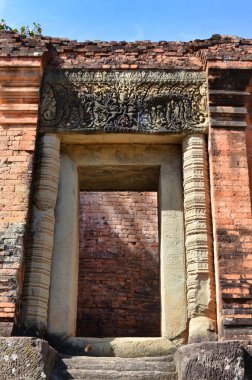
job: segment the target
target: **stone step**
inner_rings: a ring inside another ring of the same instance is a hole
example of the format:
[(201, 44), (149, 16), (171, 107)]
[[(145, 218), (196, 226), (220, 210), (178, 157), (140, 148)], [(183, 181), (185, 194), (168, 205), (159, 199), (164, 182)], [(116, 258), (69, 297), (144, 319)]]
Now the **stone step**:
[(177, 374), (173, 355), (167, 355), (169, 356), (157, 357), (130, 358), (108, 357), (68, 356), (61, 356), (51, 377), (51, 380), (85, 379), (88, 380), (116, 379), (125, 380), (131, 379), (142, 380), (177, 380)]
[(57, 364), (57, 369), (68, 369), (105, 370), (128, 371), (154, 371), (175, 372), (176, 370), (175, 365), (173, 359), (173, 355), (169, 355), (169, 356), (153, 358), (120, 358), (104, 357), (106, 358), (98, 357), (79, 357), (81, 356), (62, 358)]
[(177, 380), (177, 374), (174, 372), (170, 373), (158, 371), (124, 371), (122, 372), (110, 370), (106, 371), (102, 370), (92, 370), (74, 369), (70, 369), (64, 370), (57, 369), (53, 373), (50, 380), (72, 380), (76, 379), (80, 380), (112, 380), (116, 379), (125, 380)]

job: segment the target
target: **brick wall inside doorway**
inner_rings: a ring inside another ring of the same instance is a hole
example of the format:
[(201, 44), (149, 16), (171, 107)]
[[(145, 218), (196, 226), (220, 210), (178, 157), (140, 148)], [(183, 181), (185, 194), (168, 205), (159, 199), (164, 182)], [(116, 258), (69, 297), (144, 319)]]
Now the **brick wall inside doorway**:
[(158, 223), (157, 192), (124, 192), (80, 192), (80, 250), (78, 296), (77, 336), (111, 337), (136, 336), (160, 336), (160, 303), (159, 270)]

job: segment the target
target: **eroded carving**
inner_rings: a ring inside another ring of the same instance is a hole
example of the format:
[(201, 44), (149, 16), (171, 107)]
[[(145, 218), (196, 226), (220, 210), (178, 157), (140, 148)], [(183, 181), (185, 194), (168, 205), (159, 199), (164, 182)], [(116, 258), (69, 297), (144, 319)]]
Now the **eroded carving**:
[(192, 135), (185, 137), (183, 143), (183, 166), (184, 188), (184, 200), (186, 243), (187, 281), (187, 296), (188, 314), (189, 318), (205, 316), (215, 320), (215, 297), (213, 267), (212, 237), (211, 224), (211, 218), (209, 188), (208, 175), (207, 155), (205, 139), (203, 135)]
[(207, 126), (206, 95), (206, 81), (204, 73), (188, 72), (180, 72), (140, 71), (136, 72), (128, 71), (120, 72), (61, 70), (47, 71), (43, 82), (40, 119), (40, 126), (55, 130), (64, 130), (84, 132), (94, 132), (98, 131), (113, 132), (167, 133), (176, 133), (197, 131), (204, 132)]
[(49, 134), (39, 138), (37, 146), (37, 155), (34, 184), (34, 193), (32, 213), (32, 220), (29, 232), (29, 241), (25, 257), (25, 274), (22, 298), (22, 330), (25, 335), (43, 336), (46, 330), (51, 269), (51, 259), (53, 248), (55, 217), (54, 212), (58, 190), (58, 182), (60, 163), (60, 139), (55, 135)]

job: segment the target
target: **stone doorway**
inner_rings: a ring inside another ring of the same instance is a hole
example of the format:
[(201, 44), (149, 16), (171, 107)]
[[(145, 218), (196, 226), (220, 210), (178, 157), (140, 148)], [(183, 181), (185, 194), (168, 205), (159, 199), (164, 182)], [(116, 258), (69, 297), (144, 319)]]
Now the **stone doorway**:
[[(185, 260), (184, 247), (183, 203), (182, 182), (181, 147), (177, 145), (146, 145), (142, 144), (130, 145), (126, 144), (116, 145), (85, 145), (66, 145), (62, 147), (60, 166), (59, 190), (56, 208), (56, 217), (51, 276), (48, 323), (48, 333), (52, 336), (67, 337), (76, 335), (77, 306), (78, 292), (78, 266), (79, 262), (78, 231), (79, 201), (79, 191), (110, 191), (158, 191), (159, 201), (160, 263), (160, 269), (161, 327), (158, 336), (162, 338), (171, 338), (183, 333), (186, 328)], [(149, 317), (148, 312), (141, 310), (141, 316), (142, 320)], [(135, 336), (140, 338), (137, 330)]]
[(105, 191), (96, 192), (80, 191), (79, 245), (79, 262), (77, 320), (76, 336), (109, 337), (113, 336), (122, 337), (160, 337), (160, 271), (158, 225), (158, 192), (122, 191)]
[[(40, 132), (35, 188), (33, 212), (35, 216), (32, 226), (34, 235), (27, 257), (25, 282), (23, 293), (25, 308), (24, 316), (25, 324), (32, 333), (43, 334), (46, 330), (49, 337), (63, 339), (76, 336), (79, 249), (78, 224), (80, 190), (103, 190), (85, 188), (86, 183), (98, 185), (95, 172), (105, 173), (116, 169), (117, 174), (126, 171), (125, 184), (132, 184), (132, 170), (139, 173), (159, 169), (160, 174), (158, 183), (160, 218), (160, 278), (161, 300), (161, 337), (182, 343), (195, 337), (198, 318), (203, 317), (205, 324), (202, 329), (207, 337), (209, 324), (215, 316), (215, 302), (212, 260), (212, 241), (206, 144), (204, 135), (207, 131), (208, 119), (206, 104), (206, 79), (204, 73), (183, 71), (168, 72), (162, 71), (121, 72), (61, 70), (46, 73), (42, 89)], [(138, 182), (151, 176), (150, 172), (145, 176), (136, 175)], [(138, 190), (121, 188), (113, 186), (111, 190)], [(124, 110), (126, 117), (121, 117), (119, 110)], [(146, 191), (152, 190), (141, 186)], [(118, 178), (115, 174), (115, 184)]]

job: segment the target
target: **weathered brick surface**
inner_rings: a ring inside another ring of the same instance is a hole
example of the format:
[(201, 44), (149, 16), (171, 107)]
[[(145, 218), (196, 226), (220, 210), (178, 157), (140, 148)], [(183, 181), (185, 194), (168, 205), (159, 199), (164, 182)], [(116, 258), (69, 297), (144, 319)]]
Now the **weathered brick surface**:
[(246, 120), (247, 124), (246, 133), (247, 152), (248, 160), (248, 167), (249, 171), (250, 189), (251, 189), (250, 194), (252, 199), (252, 78), (251, 78), (247, 87), (246, 90), (248, 94), (246, 100), (246, 105), (247, 111)]
[(31, 183), (33, 160), (37, 123), (38, 98), (41, 74), (41, 62), (36, 57), (32, 63), (25, 58), (19, 59), (8, 59), (0, 58), (0, 190), (0, 310), (0, 335), (10, 335), (19, 307), (19, 297), (21, 292), (23, 272), (22, 268), (23, 258), (25, 228), (28, 215), (28, 207)]
[(80, 199), (80, 252), (77, 336), (160, 336), (160, 302), (159, 279), (159, 257), (157, 207), (157, 193), (117, 192), (98, 192), (86, 193), (82, 192)]
[(207, 61), (224, 61), (235, 65), (238, 61), (241, 66), (245, 62), (252, 62), (252, 40), (229, 36), (213, 35), (210, 39), (204, 40), (198, 40), (187, 42), (174, 42), (162, 41), (158, 42), (144, 41), (129, 42), (123, 41), (118, 42), (114, 41), (107, 42), (101, 41), (86, 41), (82, 42), (72, 41), (66, 38), (39, 37), (35, 38), (27, 38), (11, 32), (0, 32), (0, 56), (12, 56), (16, 57), (20, 56), (31, 57), (35, 54), (38, 56), (44, 55), (45, 61), (53, 66), (68, 67), (102, 68), (106, 70), (115, 68), (136, 70), (137, 69), (151, 68), (164, 69), (183, 69), (183, 68), (200, 70), (204, 69)]
[(249, 94), (247, 90), (252, 71), (243, 72), (238, 70), (224, 70), (212, 69), (209, 76), (211, 127), (209, 135), (210, 170), (210, 176), (212, 195), (212, 204), (214, 235), (214, 243), (218, 306), (219, 335), (227, 339), (252, 339), (252, 294), (251, 290), (252, 278), (252, 234), (251, 197), (249, 182), (250, 149), (249, 132), (247, 135), (248, 151), (246, 145), (246, 111), (245, 107)]

